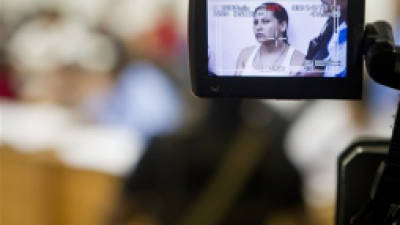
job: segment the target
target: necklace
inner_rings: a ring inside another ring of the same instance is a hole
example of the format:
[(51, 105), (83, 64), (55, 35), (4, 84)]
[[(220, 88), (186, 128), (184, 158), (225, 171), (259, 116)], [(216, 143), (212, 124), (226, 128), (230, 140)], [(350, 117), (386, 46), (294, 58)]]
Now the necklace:
[(267, 66), (265, 66), (263, 61), (262, 59), (262, 55), (261, 46), (259, 52), (259, 53), (261, 68), (262, 71), (269, 71), (267, 70), (276, 71), (280, 70), (283, 68), (279, 65), (277, 65), (281, 58), (282, 58), (288, 47), (286, 44), (284, 47), (277, 58), (274, 61), (271, 65)]

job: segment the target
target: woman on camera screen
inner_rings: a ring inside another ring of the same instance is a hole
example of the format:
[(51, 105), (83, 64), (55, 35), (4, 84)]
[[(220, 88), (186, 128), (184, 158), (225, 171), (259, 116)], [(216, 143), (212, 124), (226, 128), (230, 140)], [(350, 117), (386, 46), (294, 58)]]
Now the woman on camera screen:
[(287, 33), (289, 20), (287, 11), (282, 5), (275, 3), (265, 3), (255, 9), (253, 23), (253, 29), (256, 40), (262, 45), (244, 48), (239, 55), (237, 62), (236, 76), (269, 76), (286, 77), (295, 76), (303, 67), (305, 59), (305, 56), (289, 44)]

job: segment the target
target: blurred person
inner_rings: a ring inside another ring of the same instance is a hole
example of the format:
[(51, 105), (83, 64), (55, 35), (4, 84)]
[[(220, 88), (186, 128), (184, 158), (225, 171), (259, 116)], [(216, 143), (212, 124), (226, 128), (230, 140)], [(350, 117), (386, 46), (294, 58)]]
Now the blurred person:
[[(126, 128), (120, 124), (101, 123), (95, 119), (96, 114), (85, 114), (84, 106), (96, 96), (107, 96), (111, 91), (114, 81), (114, 74), (118, 72), (122, 60), (117, 43), (112, 37), (87, 26), (74, 18), (70, 18), (58, 13), (40, 13), (20, 26), (10, 39), (10, 43), (7, 47), (7, 53), (20, 85), (17, 91), (19, 102), (3, 102), (2, 106), (5, 116), (3, 141), (22, 151), (41, 151), (45, 149), (50, 149), (55, 151), (60, 160), (69, 165), (79, 168), (91, 169), (119, 176), (125, 175), (134, 165), (140, 156), (140, 152), (144, 147), (138, 131)], [(105, 102), (106, 98), (100, 100)]]
[(67, 166), (109, 174), (121, 178), (134, 168), (148, 139), (163, 132), (175, 129), (181, 118), (181, 108), (180, 96), (173, 83), (166, 73), (153, 63), (143, 60), (131, 60), (120, 65), (120, 53), (113, 38), (88, 26), (77, 18), (71, 18), (59, 13), (50, 14), (40, 13), (23, 22), (12, 37), (7, 49), (11, 64), (17, 73), (18, 79), (22, 84), (18, 90), (18, 102), (0, 102), (2, 113), (6, 119), (2, 125), (5, 131), (0, 138), (1, 143), (9, 144), (19, 151), (26, 153), (48, 150), (54, 151), (59, 159)]
[(259, 47), (248, 47), (242, 50), (237, 61), (237, 67), (236, 76), (252, 76), (256, 75), (269, 76), (287, 76), (294, 75), (299, 71), (292, 71), (291, 67), (299, 66), (300, 68), (304, 63), (304, 55), (290, 45), (287, 34), (289, 23), (289, 19), (287, 11), (282, 5), (275, 3), (265, 3), (255, 9), (254, 15), (253, 28), (254, 33), (257, 40), (262, 45)]
[[(3, 198), (2, 205), (13, 207), (4, 207), (4, 223), (10, 225), (23, 223), (34, 224), (101, 224), (102, 220), (107, 217), (119, 184), (120, 177), (125, 175), (133, 166), (138, 157), (137, 153), (142, 148), (140, 140), (119, 127), (102, 125), (83, 121), (77, 108), (78, 104), (91, 95), (104, 90), (102, 82), (109, 79), (108, 71), (92, 71), (75, 64), (67, 64), (59, 63), (59, 67), (48, 71), (44, 69), (35, 71), (30, 67), (18, 68), (20, 81), (24, 81), (23, 89), (13, 101), (0, 99), (0, 119), (1, 123), (0, 148), (1, 161), (5, 164), (4, 173), (8, 174), (2, 180), (0, 189), (4, 189), (8, 198)], [(69, 42), (73, 37), (54, 46), (50, 41), (47, 49), (41, 49), (54, 56), (62, 49), (62, 43), (74, 49), (101, 42), (109, 44), (96, 45), (96, 49), (103, 53), (105, 46), (112, 45), (105, 36), (93, 34), (88, 40), (73, 44)], [(31, 36), (33, 43), (26, 39), (24, 53), (29, 57), (29, 44), (43, 46), (40, 39)], [(25, 91), (29, 88), (39, 87), (45, 89)], [(100, 60), (96, 57), (90, 57), (91, 63)], [(41, 30), (42, 37), (46, 37), (47, 31)], [(39, 79), (34, 76), (42, 76), (47, 79)], [(27, 180), (20, 176), (33, 178)], [(31, 85), (31, 81), (35, 81), (35, 85)], [(25, 213), (30, 215), (27, 220)], [(19, 65), (14, 61), (13, 66)]]
[(288, 125), (288, 121), (275, 112), (258, 101), (243, 101), (235, 99), (229, 100), (213, 100), (204, 118), (191, 127), (169, 136), (155, 139), (151, 143), (142, 159), (127, 181), (114, 219), (111, 224), (132, 224), (145, 218), (155, 224), (231, 224), (277, 224), (277, 221), (288, 221), (292, 224), (301, 224), (302, 219), (301, 214), (302, 210), (301, 183), (297, 172), (287, 159), (284, 153), (282, 140)]
[[(30, 22), (20, 29), (9, 48), (15, 66), (28, 81), (22, 91), (22, 96), (30, 98), (40, 98), (44, 96), (48, 99), (76, 109), (83, 112), (86, 117), (93, 122), (124, 127), (132, 131), (133, 136), (140, 135), (144, 142), (154, 136), (167, 130), (173, 130), (179, 125), (181, 109), (180, 97), (174, 86), (165, 73), (158, 69), (152, 63), (138, 60), (132, 62), (125, 56), (123, 46), (115, 45), (115, 41), (107, 35), (87, 29), (84, 24), (72, 19), (63, 19), (53, 15), (50, 17), (46, 15)], [(30, 78), (23, 74), (30, 73)], [(30, 44), (36, 40), (36, 45)]]
[[(2, 185), (13, 189), (4, 203), (12, 206), (4, 223), (11, 224), (19, 221), (38, 224), (102, 224), (107, 216), (119, 189), (119, 182), (135, 165), (140, 156), (143, 145), (140, 135), (121, 126), (96, 122), (91, 114), (88, 120), (82, 114), (81, 105), (94, 96), (106, 95), (114, 83), (113, 77), (118, 69), (120, 58), (115, 41), (110, 36), (93, 29), (75, 18), (72, 19), (56, 13), (39, 13), (23, 23), (10, 38), (6, 53), (21, 85), (17, 89), (17, 99), (13, 101), (0, 100), (1, 121), (0, 150), (2, 154), (5, 148), (12, 153), (10, 170), (17, 168), (16, 172), (4, 170), (8, 177)], [(14, 182), (16, 177), (33, 177), (31, 180)], [(20, 212), (27, 212), (31, 217), (19, 216)], [(32, 201), (26, 206), (26, 198)], [(51, 163), (46, 160), (51, 157)]]

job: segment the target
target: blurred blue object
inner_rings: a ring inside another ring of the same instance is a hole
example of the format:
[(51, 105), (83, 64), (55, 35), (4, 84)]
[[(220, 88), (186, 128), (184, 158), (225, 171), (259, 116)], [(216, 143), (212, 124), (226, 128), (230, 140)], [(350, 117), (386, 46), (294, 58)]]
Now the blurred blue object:
[(395, 113), (395, 109), (399, 98), (398, 94), (400, 93), (398, 91), (385, 86), (379, 84), (368, 78), (367, 81), (367, 101), (370, 112), (375, 112), (379, 113), (380, 112), (390, 110), (394, 112), (392, 113)]
[(131, 130), (142, 137), (145, 143), (155, 136), (169, 133), (174, 131), (181, 125), (183, 116), (183, 103), (182, 98), (176, 86), (168, 76), (154, 65), (149, 62), (142, 61), (129, 64), (122, 72), (116, 84), (112, 90), (111, 95), (102, 107), (97, 112), (97, 118), (99, 122), (110, 123), (114, 125), (123, 126)]

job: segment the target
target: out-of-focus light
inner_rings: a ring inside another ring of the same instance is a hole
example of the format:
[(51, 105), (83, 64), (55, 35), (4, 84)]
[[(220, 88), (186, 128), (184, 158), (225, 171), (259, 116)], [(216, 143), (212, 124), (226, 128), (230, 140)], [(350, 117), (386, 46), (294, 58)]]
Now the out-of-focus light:
[(70, 111), (58, 106), (50, 104), (20, 104), (2, 101), (0, 103), (1, 112), (0, 117), (1, 124), (0, 135), (0, 145), (7, 145), (22, 153), (33, 153), (52, 150), (59, 156), (59, 159), (67, 165), (76, 168), (98, 171), (117, 176), (123, 176), (128, 174), (138, 161), (143, 151), (144, 144), (141, 140), (139, 135), (118, 126), (101, 125), (93, 126), (88, 126), (76, 123), (74, 115)]
[(143, 1), (131, 0), (123, 0), (117, 2), (109, 11), (105, 23), (108, 29), (119, 36), (126, 38), (134, 38), (153, 29), (155, 27), (162, 17), (164, 12), (163, 11), (165, 6), (171, 0), (147, 0)]
[(130, 172), (140, 159), (142, 152), (143, 144), (138, 137), (132, 134), (132, 131), (124, 129), (120, 127), (104, 126), (92, 126), (88, 127), (82, 126), (78, 126), (66, 132), (58, 141), (57, 144), (58, 149), (57, 153), (60, 157), (59, 158), (65, 163), (76, 168), (99, 171), (117, 176), (125, 176)]
[(89, 71), (104, 72), (108, 72), (113, 69), (117, 61), (117, 53), (110, 40), (103, 35), (91, 32), (86, 26), (78, 21), (70, 19), (54, 22), (50, 22), (43, 19), (39, 19), (29, 23), (20, 29), (11, 41), (8, 47), (8, 51), (11, 61), (15, 68), (30, 71), (47, 71), (64, 66), (75, 65), (80, 67)]
[(385, 20), (393, 24), (395, 23), (396, 19), (397, 12), (396, 9), (396, 5), (398, 4), (398, 0), (386, 0), (385, 2), (379, 1), (366, 1), (366, 22), (374, 22), (380, 20)]

